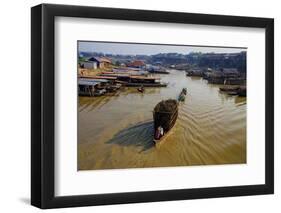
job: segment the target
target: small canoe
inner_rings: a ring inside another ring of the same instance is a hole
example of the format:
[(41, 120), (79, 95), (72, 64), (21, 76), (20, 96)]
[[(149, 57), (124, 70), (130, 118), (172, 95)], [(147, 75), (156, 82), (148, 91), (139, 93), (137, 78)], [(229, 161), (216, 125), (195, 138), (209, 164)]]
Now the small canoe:
[(182, 92), (185, 96), (187, 94), (187, 90), (188, 89), (184, 88), (183, 87)]
[(185, 101), (185, 97), (187, 93), (187, 89), (185, 88), (183, 88), (178, 98), (179, 103), (180, 102), (184, 102)]
[(144, 93), (145, 89), (143, 88), (138, 88), (137, 90), (142, 93)]
[(184, 102), (185, 100), (185, 95), (184, 94), (180, 94), (178, 98), (179, 103), (180, 102)]

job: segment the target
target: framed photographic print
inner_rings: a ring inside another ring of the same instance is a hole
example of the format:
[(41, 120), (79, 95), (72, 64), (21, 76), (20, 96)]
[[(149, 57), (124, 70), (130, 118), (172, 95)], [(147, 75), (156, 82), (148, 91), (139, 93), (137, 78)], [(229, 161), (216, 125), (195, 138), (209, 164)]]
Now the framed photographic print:
[(32, 65), (31, 69), (32, 109), (31, 204), (41, 208), (52, 208), (175, 200), (268, 194), (273, 194), (274, 187), (274, 20), (269, 18), (245, 17), (138, 10), (42, 4), (31, 8)]

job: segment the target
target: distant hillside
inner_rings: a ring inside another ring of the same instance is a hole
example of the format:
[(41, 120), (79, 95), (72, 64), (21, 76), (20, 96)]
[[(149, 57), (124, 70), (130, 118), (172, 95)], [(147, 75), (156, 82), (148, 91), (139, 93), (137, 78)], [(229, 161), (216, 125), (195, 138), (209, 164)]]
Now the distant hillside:
[(128, 62), (132, 60), (142, 60), (149, 64), (154, 64), (165, 66), (178, 65), (183, 64), (187, 64), (193, 67), (203, 67), (216, 69), (225, 68), (237, 68), (239, 72), (246, 72), (246, 51), (235, 53), (204, 53), (196, 52), (187, 54), (171, 53), (161, 53), (153, 55), (129, 55), (107, 54), (92, 52), (79, 52), (80, 58), (86, 58), (94, 56), (99, 56), (99, 57), (103, 56), (111, 58), (115, 62)]

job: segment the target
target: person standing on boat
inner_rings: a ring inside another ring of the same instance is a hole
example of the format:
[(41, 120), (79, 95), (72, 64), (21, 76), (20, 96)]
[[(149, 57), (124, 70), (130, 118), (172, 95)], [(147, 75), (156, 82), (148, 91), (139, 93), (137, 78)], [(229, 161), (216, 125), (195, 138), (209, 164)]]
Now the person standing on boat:
[(160, 136), (161, 138), (164, 134), (164, 130), (162, 126), (159, 127), (160, 131)]
[(156, 139), (160, 139), (164, 134), (164, 130), (163, 127), (159, 126), (156, 131), (155, 136)]
[(155, 134), (155, 138), (158, 139), (160, 139), (161, 135), (160, 137), (160, 128), (159, 126), (156, 130)]

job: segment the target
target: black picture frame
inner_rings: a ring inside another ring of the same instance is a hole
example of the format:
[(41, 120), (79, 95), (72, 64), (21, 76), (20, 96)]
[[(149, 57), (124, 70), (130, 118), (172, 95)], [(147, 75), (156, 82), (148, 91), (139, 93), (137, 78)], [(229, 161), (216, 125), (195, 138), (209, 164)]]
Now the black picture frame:
[[(31, 8), (31, 125), (31, 204), (43, 209), (50, 208), (70, 207), (113, 204), (132, 203), (207, 198), (269, 194), (274, 193), (274, 20), (269, 18), (230, 16), (186, 13), (155, 11), (123, 9), (119, 9), (96, 7), (58, 5), (48, 4), (42, 4)], [(92, 18), (154, 22), (230, 26), (258, 28), (264, 28), (266, 33), (265, 47), (265, 76), (266, 74), (265, 83), (266, 104), (265, 109), (266, 120), (265, 151), (265, 184), (257, 185), (231, 186), (207, 188), (154, 191), (102, 194), (64, 196), (56, 197), (54, 194), (55, 185), (54, 154), (55, 113), (54, 56), (54, 29), (55, 17), (59, 16), (69, 17)]]

